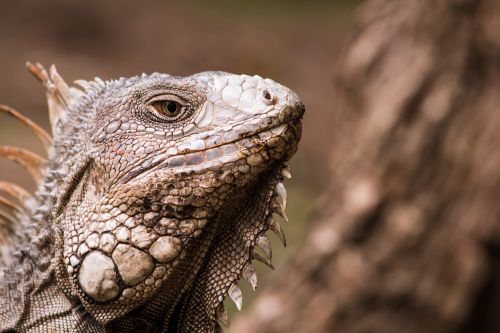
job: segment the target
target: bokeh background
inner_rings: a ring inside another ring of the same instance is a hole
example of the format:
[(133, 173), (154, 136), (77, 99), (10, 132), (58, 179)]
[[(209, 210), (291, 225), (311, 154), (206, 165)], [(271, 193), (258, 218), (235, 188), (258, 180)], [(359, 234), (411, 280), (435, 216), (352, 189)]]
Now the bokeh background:
[[(0, 102), (15, 108), (48, 129), (48, 117), (43, 88), (24, 68), (25, 61), (40, 62), (47, 66), (54, 63), (68, 83), (78, 79), (91, 79), (96, 76), (107, 79), (153, 72), (162, 72), (177, 75), (186, 75), (207, 70), (221, 70), (237, 73), (256, 74), (273, 79), (295, 90), (302, 98), (306, 106), (302, 144), (292, 164), (293, 179), (288, 182), (290, 223), (284, 226), (290, 246), (284, 250), (273, 236), (274, 264), (279, 269), (299, 245), (314, 211), (314, 204), (329, 181), (320, 175), (327, 174), (329, 149), (335, 132), (335, 116), (336, 102), (332, 94), (333, 69), (352, 23), (353, 12), (358, 2), (353, 0), (308, 1), (304, 0), (190, 1), (179, 2), (155, 1), (140, 2), (131, 0), (100, 1), (33, 0), (3, 2), (0, 14)], [(0, 115), (0, 144), (15, 145), (43, 154), (42, 147), (26, 129), (5, 115)], [(0, 179), (13, 181), (31, 190), (35, 187), (27, 172), (11, 162), (0, 160)], [(260, 284), (264, 284), (272, 272), (257, 263)], [(244, 281), (244, 309), (248, 308), (254, 296)], [(234, 311), (234, 305), (227, 305), (228, 311)]]

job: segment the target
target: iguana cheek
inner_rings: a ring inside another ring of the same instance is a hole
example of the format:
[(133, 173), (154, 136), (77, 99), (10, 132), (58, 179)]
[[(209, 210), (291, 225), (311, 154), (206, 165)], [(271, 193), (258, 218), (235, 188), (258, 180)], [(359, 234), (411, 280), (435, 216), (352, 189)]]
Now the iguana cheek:
[(81, 265), (78, 278), (82, 289), (88, 296), (97, 301), (103, 302), (111, 300), (118, 296), (119, 292), (119, 288), (113, 261), (108, 257), (99, 251), (91, 251), (84, 259)]

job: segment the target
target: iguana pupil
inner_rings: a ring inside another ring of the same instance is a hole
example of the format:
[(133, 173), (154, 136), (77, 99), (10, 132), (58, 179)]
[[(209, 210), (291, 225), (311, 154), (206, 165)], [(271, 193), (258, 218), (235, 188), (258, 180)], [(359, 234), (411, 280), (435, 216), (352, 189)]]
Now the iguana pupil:
[(164, 101), (166, 102), (161, 102), (161, 107), (163, 111), (166, 115), (171, 117), (175, 116), (180, 113), (181, 109), (181, 105), (179, 103), (172, 101)]

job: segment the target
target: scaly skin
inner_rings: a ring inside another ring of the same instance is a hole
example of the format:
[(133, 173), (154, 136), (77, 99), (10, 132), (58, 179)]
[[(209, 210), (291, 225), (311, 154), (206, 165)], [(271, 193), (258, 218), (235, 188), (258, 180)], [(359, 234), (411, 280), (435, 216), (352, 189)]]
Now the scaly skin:
[[(241, 293), (236, 283), (243, 276), (255, 285), (256, 279), (251, 261), (254, 257), (270, 264), (270, 246), (264, 232), (272, 228), (283, 238), (279, 225), (273, 221), (273, 213), (283, 214), (286, 198), (282, 181), (287, 172), (287, 162), (297, 149), (304, 107), (295, 93), (269, 79), (218, 72), (204, 72), (185, 78), (159, 74), (145, 75), (105, 82), (99, 80), (81, 83), (85, 88), (83, 92), (73, 89), (65, 97), (64, 110), (53, 116), (53, 138), (44, 175), (28, 214), (18, 216), (24, 230), (18, 234), (11, 261), (0, 274), (0, 331), (39, 332), (218, 332), (226, 316), (222, 302), (227, 293), (240, 307)], [(53, 79), (57, 88), (56, 72), (44, 82)], [(255, 250), (257, 244), (264, 250), (259, 256)]]

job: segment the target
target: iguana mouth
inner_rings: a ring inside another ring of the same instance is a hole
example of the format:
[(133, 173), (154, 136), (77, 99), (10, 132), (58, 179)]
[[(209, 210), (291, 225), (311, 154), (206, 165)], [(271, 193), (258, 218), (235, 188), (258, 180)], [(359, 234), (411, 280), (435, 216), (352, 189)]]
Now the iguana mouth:
[(297, 127), (300, 123), (301, 116), (299, 116), (286, 122), (271, 126), (255, 132), (244, 132), (238, 133), (237, 138), (232, 140), (212, 145), (204, 149), (199, 149), (179, 151), (175, 156), (182, 155), (187, 155), (191, 153), (202, 152), (207, 151), (211, 149), (218, 148), (239, 142), (246, 139), (253, 138), (259, 138), (259, 135), (263, 133), (270, 132), (277, 135), (283, 132), (288, 128), (294, 129), (296, 131)]
[(206, 139), (206, 148), (202, 149), (197, 149), (179, 150), (178, 155), (184, 155), (197, 152), (201, 152), (231, 144), (233, 144), (242, 140), (254, 137), (259, 137), (259, 135), (266, 132), (270, 132), (276, 135), (278, 135), (283, 132), (288, 128), (292, 128), (297, 136), (297, 128), (300, 127), (302, 118), (305, 112), (305, 107), (301, 102), (293, 107), (287, 107), (280, 112), (279, 117), (269, 119), (267, 124), (263, 124), (263, 128), (256, 130), (240, 130), (234, 131), (234, 138), (223, 142), (212, 141), (210, 138)]
[[(283, 148), (283, 152), (288, 155), (293, 154), (301, 135), (301, 121), (302, 113), (296, 117), (284, 123), (266, 128), (254, 133), (244, 133), (233, 140), (217, 144), (204, 149), (184, 151), (180, 151), (174, 155), (159, 159), (150, 163), (146, 166), (128, 173), (123, 178), (120, 183), (124, 184), (136, 180), (144, 178), (160, 170), (168, 170), (172, 168), (182, 168), (182, 167), (193, 168), (189, 172), (196, 171), (196, 166), (200, 166), (198, 172), (203, 172), (203, 165), (207, 160), (220, 158), (222, 156), (218, 151), (231, 147), (235, 151), (242, 152), (232, 159), (226, 158), (225, 163), (234, 162), (247, 156), (252, 153), (252, 150), (261, 149), (268, 147), (274, 148), (280, 145), (283, 146), (291, 145), (287, 149)], [(247, 145), (241, 144), (248, 141)], [(217, 153), (212, 154), (215, 150)]]

